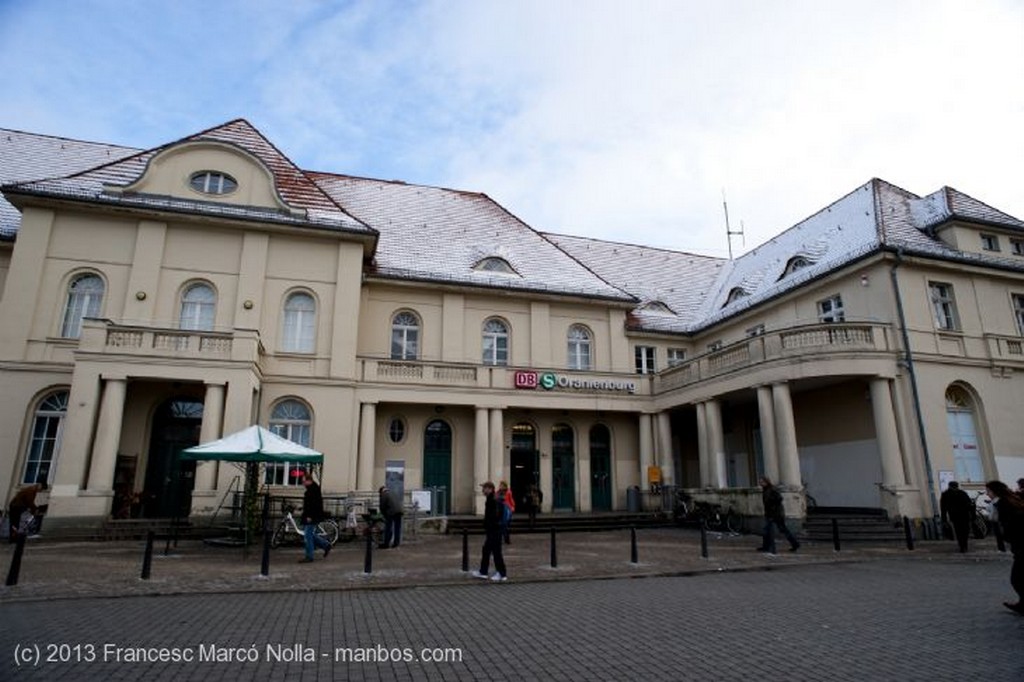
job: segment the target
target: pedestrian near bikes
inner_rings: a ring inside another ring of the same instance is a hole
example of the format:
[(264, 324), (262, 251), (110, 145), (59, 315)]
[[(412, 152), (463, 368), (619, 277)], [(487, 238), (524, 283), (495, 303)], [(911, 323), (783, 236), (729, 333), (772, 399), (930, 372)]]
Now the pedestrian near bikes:
[(36, 504), (37, 494), (46, 490), (46, 482), (40, 482), (25, 487), (18, 491), (11, 500), (8, 507), (9, 513), (9, 539), (11, 543), (15, 543), (19, 533), (28, 532), (28, 523), (22, 524), (22, 516), (27, 512), (33, 516), (40, 510)]
[(507, 580), (507, 573), (502, 551), (502, 540), (500, 512), (500, 507), (495, 495), (495, 487), (493, 481), (486, 481), (481, 485), (485, 498), (484, 524), (485, 540), (483, 545), (481, 562), (479, 570), (472, 573), (473, 576), (482, 579), (488, 579), (491, 556), (493, 556), (496, 573), (489, 579), (495, 582), (503, 582)]
[(303, 477), (303, 484), (305, 488), (303, 503), (302, 516), (304, 527), (305, 555), (299, 563), (309, 563), (314, 561), (314, 548), (322, 549), (324, 558), (331, 552), (331, 544), (325, 539), (316, 534), (316, 528), (318, 524), (325, 517), (322, 494), (320, 487), (315, 481), (310, 473), (306, 472)]
[(801, 546), (786, 525), (782, 495), (767, 477), (761, 476), (758, 481), (761, 488), (765, 520), (762, 543), (758, 550), (771, 555), (776, 554), (776, 545), (774, 535), (774, 527), (778, 527), (790, 544), (790, 551), (796, 552)]
[(396, 548), (401, 544), (403, 512), (402, 503), (396, 492), (391, 490), (385, 486), (380, 486), (379, 495), (380, 512), (384, 519), (384, 530), (382, 543), (379, 545), (379, 549)]
[(1004, 539), (1010, 545), (1013, 558), (1010, 575), (1010, 582), (1018, 598), (1016, 602), (1004, 602), (1005, 607), (1020, 615), (1024, 615), (1024, 502), (1004, 483), (997, 480), (986, 482), (986, 493), (993, 502)]
[(974, 510), (974, 503), (968, 494), (960, 488), (957, 481), (950, 481), (946, 489), (940, 497), (940, 510), (941, 518), (950, 524), (961, 553), (966, 553), (968, 549), (968, 539), (970, 532), (971, 517)]

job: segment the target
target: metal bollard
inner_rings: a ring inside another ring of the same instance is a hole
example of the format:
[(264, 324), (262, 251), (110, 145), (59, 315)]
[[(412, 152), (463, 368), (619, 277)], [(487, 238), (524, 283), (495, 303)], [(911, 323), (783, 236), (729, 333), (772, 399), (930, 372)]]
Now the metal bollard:
[(266, 578), (269, 574), (270, 550), (272, 535), (270, 527), (269, 517), (270, 499), (269, 492), (264, 495), (262, 519), (263, 531), (263, 542), (261, 568), (261, 575)]
[(373, 535), (368, 529), (366, 533), (366, 545), (364, 563), (364, 574), (372, 574)]
[(557, 568), (558, 563), (557, 558), (556, 533), (556, 529), (552, 526), (550, 537), (550, 566), (553, 568)]
[(707, 530), (702, 523), (700, 530), (700, 539), (701, 557), (707, 560), (708, 555)]
[(469, 572), (469, 560), (468, 537), (468, 529), (464, 528), (462, 534), (462, 572)]
[(639, 563), (638, 560), (638, 552), (637, 541), (636, 528), (631, 526), (631, 563), (635, 564)]
[[(26, 540), (26, 535), (22, 533), (17, 536), (15, 548), (8, 574), (6, 580), (6, 586), (13, 586), (17, 585), (19, 577), (21, 564)], [(1, 521), (7, 523), (6, 519)]]
[(911, 524), (909, 517), (904, 516), (903, 520), (904, 522), (904, 530), (906, 542), (907, 549), (911, 551), (914, 550), (914, 541)]
[(155, 536), (154, 530), (149, 530), (147, 533), (147, 537), (143, 563), (141, 573), (141, 580), (147, 580), (150, 578), (151, 571), (153, 547)]
[(840, 545), (840, 540), (838, 520), (837, 518), (832, 518), (832, 533), (833, 539), (834, 551), (839, 552), (841, 548)]

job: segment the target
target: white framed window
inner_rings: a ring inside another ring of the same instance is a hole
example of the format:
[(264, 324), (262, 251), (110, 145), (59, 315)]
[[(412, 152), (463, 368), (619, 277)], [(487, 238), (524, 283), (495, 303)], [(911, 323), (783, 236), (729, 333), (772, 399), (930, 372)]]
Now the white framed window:
[(746, 336), (749, 338), (760, 336), (765, 334), (766, 329), (764, 324), (758, 324), (746, 330)]
[[(277, 403), (271, 411), (268, 428), (274, 434), (305, 447), (311, 447), (311, 411), (302, 401), (289, 399)], [(264, 470), (264, 484), (271, 485), (297, 486), (302, 484), (302, 474), (309, 470), (307, 465), (280, 463), (266, 463)]]
[(85, 274), (75, 278), (70, 282), (61, 328), (61, 338), (78, 338), (81, 333), (82, 320), (87, 317), (96, 317), (100, 316), (105, 290), (105, 284), (100, 276), (93, 274)]
[(685, 361), (686, 355), (686, 350), (681, 348), (667, 348), (667, 364), (670, 368), (681, 364)]
[(516, 275), (518, 274), (508, 261), (500, 257), (492, 256), (483, 259), (476, 264), (475, 269), (482, 272)]
[(934, 317), (936, 325), (940, 330), (955, 330), (959, 329), (959, 323), (952, 284), (937, 282), (929, 282), (929, 288)]
[(209, 331), (213, 329), (215, 318), (216, 294), (211, 286), (204, 283), (196, 283), (187, 287), (182, 295), (179, 322), (180, 328), (188, 330)]
[(64, 421), (67, 411), (69, 395), (67, 391), (59, 391), (49, 395), (42, 400), (36, 410), (33, 420), (32, 429), (25, 460), (25, 465), (21, 479), (21, 484), (50, 483), (55, 466), (55, 459), (60, 447)]
[(780, 279), (782, 279), (800, 270), (809, 267), (813, 262), (804, 256), (795, 256), (789, 260)]
[(1001, 250), (1000, 247), (998, 235), (982, 233), (980, 236), (981, 239), (982, 249), (986, 251), (992, 251), (997, 252)]
[(824, 300), (818, 302), (818, 307), (819, 321), (823, 323), (828, 323), (841, 322), (845, 320), (845, 313), (841, 296), (837, 294)]
[(1018, 256), (1024, 256), (1024, 240), (1018, 239), (1010, 239), (1011, 251), (1013, 255)]
[(707, 352), (714, 352), (722, 349), (724, 344), (722, 340), (717, 340), (707, 345)]
[(405, 311), (396, 314), (392, 320), (391, 331), (391, 359), (400, 360), (416, 360), (419, 356), (419, 342), (420, 326), (418, 318), (411, 312)]
[(1015, 318), (1018, 330), (1018, 333), (1024, 336), (1024, 294), (1013, 294), (1012, 299)]
[(314, 298), (310, 294), (303, 292), (297, 292), (289, 295), (285, 302), (283, 314), (282, 339), (281, 350), (285, 352), (306, 353), (312, 353), (315, 349), (316, 323), (316, 306)]
[(508, 362), (509, 335), (507, 325), (501, 320), (494, 317), (485, 322), (482, 335), (483, 353), (483, 361), (484, 365), (506, 366)]
[(656, 372), (656, 349), (652, 346), (641, 346), (639, 345), (635, 347), (635, 369), (637, 374), (651, 374)]
[(592, 336), (590, 330), (582, 325), (574, 325), (569, 328), (567, 336), (567, 349), (568, 353), (567, 362), (568, 369), (575, 370), (590, 370), (592, 361), (591, 357), (592, 351)]
[(190, 178), (189, 184), (192, 189), (204, 194), (217, 195), (222, 195), (229, 194), (235, 191), (238, 185), (236, 180), (231, 176), (222, 172), (206, 170), (194, 173)]

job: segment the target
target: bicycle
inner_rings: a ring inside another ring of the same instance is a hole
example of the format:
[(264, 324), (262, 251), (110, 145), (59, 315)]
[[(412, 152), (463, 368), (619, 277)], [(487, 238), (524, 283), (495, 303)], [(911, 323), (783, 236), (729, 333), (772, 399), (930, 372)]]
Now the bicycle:
[[(271, 538), (271, 547), (277, 548), (284, 544), (299, 544), (303, 542), (305, 537), (304, 528), (300, 527), (293, 514), (294, 507), (289, 506), (285, 508), (285, 515), (278, 524)], [(321, 521), (316, 525), (315, 533), (333, 546), (338, 541), (340, 532), (339, 526), (335, 520), (329, 518)]]
[(346, 520), (344, 526), (340, 528), (339, 541), (349, 543), (360, 537), (370, 536), (373, 544), (377, 546), (383, 545), (384, 517), (375, 509), (370, 507), (369, 512), (357, 513), (354, 505), (350, 504), (346, 508)]
[(991, 502), (985, 493), (979, 492), (972, 498), (971, 529), (972, 534), (975, 539), (983, 539), (988, 535), (990, 526)]
[(743, 527), (743, 519), (731, 509), (723, 511), (721, 505), (704, 502), (696, 502), (696, 512), (702, 525), (706, 530), (719, 531), (724, 530), (734, 535), (738, 535)]

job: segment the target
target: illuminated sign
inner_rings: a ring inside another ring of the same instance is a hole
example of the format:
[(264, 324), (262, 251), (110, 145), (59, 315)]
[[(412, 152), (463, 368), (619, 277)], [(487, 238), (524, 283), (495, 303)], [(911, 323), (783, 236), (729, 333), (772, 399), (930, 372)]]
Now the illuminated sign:
[(609, 379), (598, 379), (555, 374), (550, 372), (542, 373), (530, 371), (516, 371), (514, 375), (514, 384), (517, 389), (532, 389), (541, 388), (545, 390), (566, 389), (601, 391), (626, 392), (632, 394), (636, 394), (636, 383), (632, 381)]

